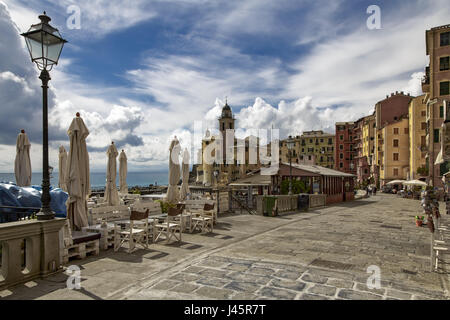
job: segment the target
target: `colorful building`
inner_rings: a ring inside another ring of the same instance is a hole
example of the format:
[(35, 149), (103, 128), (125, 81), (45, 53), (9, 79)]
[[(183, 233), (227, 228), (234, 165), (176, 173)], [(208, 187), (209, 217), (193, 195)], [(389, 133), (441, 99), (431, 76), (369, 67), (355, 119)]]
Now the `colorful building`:
[[(389, 138), (390, 130), (384, 130), (388, 125), (391, 129), (392, 125), (398, 122), (402, 119), (408, 119), (409, 103), (412, 98), (409, 94), (405, 94), (402, 92), (395, 92), (388, 96), (388, 94), (384, 100), (378, 102), (375, 106), (375, 125), (376, 129), (375, 134), (374, 159), (371, 170), (376, 181), (381, 183), (383, 186), (382, 180), (386, 183), (395, 172), (398, 174), (397, 180), (402, 176), (406, 177), (406, 173), (403, 175), (404, 168), (399, 168), (397, 162), (395, 167), (390, 167), (392, 169), (385, 170), (386, 165), (385, 161), (391, 162), (394, 155), (386, 152), (393, 152), (389, 146), (386, 150), (385, 141)], [(409, 166), (409, 145), (407, 146), (408, 156), (407, 161)], [(400, 124), (396, 127), (400, 126), (405, 129), (403, 124)], [(408, 142), (409, 140), (409, 129), (408, 131)], [(409, 122), (406, 120), (407, 126)]]
[[(292, 153), (292, 163), (299, 164), (313, 164), (332, 169), (334, 166), (334, 155), (335, 135), (321, 131), (306, 131), (300, 136), (292, 137), (295, 143)], [(288, 163), (289, 161), (289, 154), (287, 146), (287, 139), (280, 141), (280, 161)]]
[(367, 116), (360, 119), (355, 123), (356, 145), (355, 147), (356, 151), (357, 180), (359, 183), (368, 182), (373, 177), (373, 173), (371, 171), (372, 159), (374, 151), (375, 121), (375, 114)]
[(339, 171), (351, 174), (356, 175), (355, 150), (355, 136), (357, 139), (357, 136), (354, 131), (355, 131), (355, 122), (337, 122), (336, 125), (335, 150), (335, 169)]
[(409, 123), (408, 116), (404, 115), (400, 120), (386, 125), (382, 128), (377, 130), (377, 133), (380, 138), (378, 139), (380, 148), (379, 156), (378, 160), (380, 164), (379, 169), (379, 173), (380, 185), (382, 186), (391, 181), (399, 179), (404, 180), (408, 180), (409, 170)]
[(428, 151), (426, 160), (429, 171), (429, 183), (434, 186), (439, 188), (443, 188), (442, 177), (444, 173), (448, 172), (450, 166), (447, 162), (435, 165), (436, 159), (440, 151), (440, 132), (444, 117), (444, 100), (450, 101), (450, 25), (445, 25), (426, 30), (426, 53), (429, 57), (429, 65), (425, 71), (425, 76), (422, 83), (422, 90), (425, 94), (425, 102), (427, 106), (427, 133), (426, 138)]
[(427, 122), (426, 111), (427, 107), (425, 101), (425, 94), (412, 99), (409, 105), (409, 139), (410, 143), (409, 172), (409, 179), (420, 179), (428, 176), (428, 170), (426, 166), (427, 142), (426, 144), (427, 126)]

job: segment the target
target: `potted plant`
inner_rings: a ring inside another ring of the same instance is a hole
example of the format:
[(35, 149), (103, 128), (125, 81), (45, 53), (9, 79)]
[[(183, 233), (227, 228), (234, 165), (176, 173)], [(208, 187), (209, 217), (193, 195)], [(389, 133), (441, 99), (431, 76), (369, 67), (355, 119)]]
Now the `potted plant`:
[(422, 226), (424, 220), (424, 216), (415, 216), (416, 227), (417, 226)]

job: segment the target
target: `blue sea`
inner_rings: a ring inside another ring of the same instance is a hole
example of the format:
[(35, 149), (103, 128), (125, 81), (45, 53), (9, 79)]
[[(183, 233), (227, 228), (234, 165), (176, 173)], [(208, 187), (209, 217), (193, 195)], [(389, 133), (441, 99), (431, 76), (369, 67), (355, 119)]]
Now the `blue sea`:
[[(168, 172), (128, 172), (127, 177), (127, 183), (128, 187), (141, 186), (149, 186), (150, 184), (157, 185), (168, 185)], [(91, 189), (97, 189), (105, 187), (106, 173), (102, 172), (91, 172), (90, 175)], [(14, 173), (0, 173), (0, 182), (15, 182), (15, 177)], [(32, 185), (42, 185), (42, 173), (36, 172), (38, 173), (32, 173)], [(58, 172), (53, 172), (51, 178), (51, 184), (54, 188), (58, 186)], [(119, 183), (119, 178), (117, 174), (117, 186)]]

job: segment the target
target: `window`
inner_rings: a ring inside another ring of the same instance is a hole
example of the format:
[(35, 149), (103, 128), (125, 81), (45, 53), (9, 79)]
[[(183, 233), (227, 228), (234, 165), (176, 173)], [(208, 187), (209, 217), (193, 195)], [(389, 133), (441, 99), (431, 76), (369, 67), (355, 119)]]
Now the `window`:
[(421, 136), (421, 146), (426, 146), (426, 136)]
[(328, 140), (328, 144), (330, 144), (331, 146), (332, 142), (332, 138), (329, 138)]
[(440, 95), (449, 95), (450, 93), (450, 81), (443, 81), (445, 82), (440, 82)]
[(440, 71), (449, 70), (450, 68), (449, 66), (450, 62), (450, 57), (446, 56), (448, 57), (441, 57), (440, 60)]
[(343, 168), (343, 163), (341, 162), (340, 164), (340, 168)]
[(399, 145), (399, 140), (398, 139), (394, 139), (393, 142), (393, 147), (398, 147)]
[(404, 128), (404, 134), (409, 134), (409, 128)]
[(421, 128), (422, 130), (426, 130), (427, 124), (424, 122), (421, 123)]
[(399, 128), (394, 128), (394, 132), (392, 132), (396, 135), (400, 134), (399, 133)]
[(342, 143), (339, 147), (340, 150), (343, 150), (343, 146)]
[(444, 116), (444, 107), (442, 106), (440, 106), (439, 110), (439, 114), (440, 118), (443, 118)]
[(398, 176), (398, 168), (394, 168), (393, 170), (393, 174), (394, 176)]
[(313, 140), (311, 138), (309, 142), (312, 143), (313, 143)]
[(350, 145), (350, 151), (353, 151), (353, 145)]
[(341, 141), (345, 138), (344, 137), (343, 135), (340, 135), (340, 139)]
[(422, 117), (426, 117), (426, 111), (422, 111), (421, 114)]
[(434, 129), (433, 131), (434, 143), (439, 143), (440, 139), (439, 138), (439, 129)]
[(311, 160), (311, 155), (309, 155), (308, 158), (308, 160)]
[(304, 153), (304, 148), (302, 148), (302, 153)]
[(340, 159), (343, 159), (343, 153), (340, 153)]
[(440, 34), (440, 46), (446, 46), (450, 44), (450, 32), (445, 32)]
[(320, 139), (320, 143), (323, 143), (324, 140), (322, 139)]
[(393, 156), (393, 160), (395, 161), (399, 161), (399, 154), (398, 153), (394, 153)]

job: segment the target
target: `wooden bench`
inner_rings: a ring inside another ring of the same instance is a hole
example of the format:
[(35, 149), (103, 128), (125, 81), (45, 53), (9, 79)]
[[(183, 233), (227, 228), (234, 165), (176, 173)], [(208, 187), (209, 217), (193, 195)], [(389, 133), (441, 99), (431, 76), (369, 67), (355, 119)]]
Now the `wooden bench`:
[(99, 255), (100, 242), (99, 240), (101, 236), (101, 233), (89, 232), (73, 231), (70, 229), (70, 225), (67, 219), (62, 231), (62, 236), (60, 250), (60, 259), (62, 264), (67, 264), (71, 258), (84, 259), (88, 254)]

